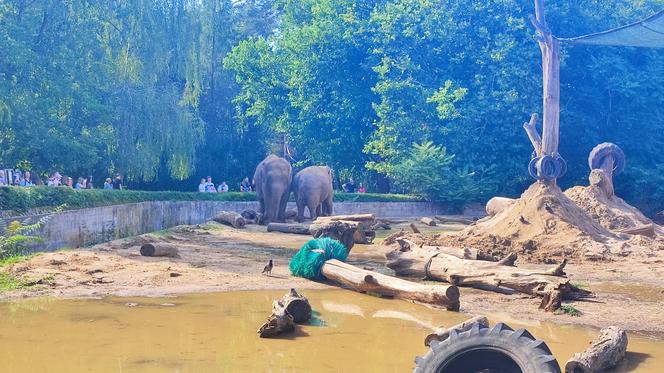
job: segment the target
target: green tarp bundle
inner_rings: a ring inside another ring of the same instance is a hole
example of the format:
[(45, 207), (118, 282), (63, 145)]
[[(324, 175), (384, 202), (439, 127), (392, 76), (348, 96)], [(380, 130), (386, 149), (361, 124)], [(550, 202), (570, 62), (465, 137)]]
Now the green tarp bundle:
[(664, 9), (654, 15), (635, 23), (601, 32), (586, 35), (572, 38), (560, 38), (562, 41), (579, 44), (623, 46), (659, 48), (664, 48)]

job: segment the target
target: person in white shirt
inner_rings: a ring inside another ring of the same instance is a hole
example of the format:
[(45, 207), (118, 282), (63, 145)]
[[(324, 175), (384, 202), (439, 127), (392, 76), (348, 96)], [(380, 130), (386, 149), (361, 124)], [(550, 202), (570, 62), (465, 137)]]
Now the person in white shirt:
[(229, 188), (226, 182), (224, 180), (218, 187), (218, 192), (228, 192), (229, 190)]
[(198, 191), (200, 192), (204, 192), (206, 191), (205, 189), (206, 183), (204, 177), (203, 180), (202, 178), (198, 187)]

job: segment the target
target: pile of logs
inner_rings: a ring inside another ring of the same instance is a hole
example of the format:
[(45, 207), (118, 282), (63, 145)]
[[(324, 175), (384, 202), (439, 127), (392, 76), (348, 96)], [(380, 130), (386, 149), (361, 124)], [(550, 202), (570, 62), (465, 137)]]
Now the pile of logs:
[(566, 299), (577, 299), (590, 296), (590, 292), (577, 288), (570, 284), (564, 272), (565, 261), (556, 266), (534, 265), (524, 268), (515, 267), (516, 254), (511, 255), (498, 262), (486, 261), (486, 259), (495, 260), (474, 249), (427, 246), (418, 246), (404, 238), (398, 238), (400, 248), (386, 254), (388, 261), (387, 266), (395, 271), (397, 276), (406, 276), (446, 282), (459, 286), (465, 286), (507, 294), (521, 293), (543, 297), (541, 308), (549, 311), (553, 311), (560, 307), (560, 301)]
[(291, 288), (289, 292), (280, 299), (273, 302), (273, 306), (272, 313), (264, 324), (261, 325), (257, 332), (261, 338), (271, 337), (282, 333), (291, 332), (295, 329), (295, 324), (300, 324), (308, 321), (311, 317), (311, 313), (312, 309), (307, 298), (299, 294), (296, 290)]
[(341, 242), (350, 250), (355, 243), (367, 244), (372, 243), (375, 236), (375, 227), (377, 227), (377, 220), (373, 214), (358, 214), (356, 215), (341, 215), (326, 217), (319, 217), (311, 225), (294, 223), (270, 223), (267, 227), (267, 232), (278, 232), (296, 234), (311, 235), (315, 238), (328, 237), (335, 239)]

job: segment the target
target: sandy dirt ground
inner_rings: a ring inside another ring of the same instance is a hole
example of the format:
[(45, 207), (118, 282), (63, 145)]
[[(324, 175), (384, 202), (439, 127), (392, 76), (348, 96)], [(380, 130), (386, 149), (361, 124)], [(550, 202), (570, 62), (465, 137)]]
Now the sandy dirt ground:
[[(15, 264), (5, 269), (14, 275), (35, 282), (35, 286), (0, 294), (0, 299), (41, 296), (50, 296), (70, 298), (110, 296), (167, 296), (185, 293), (263, 289), (301, 289), (324, 288), (331, 285), (291, 277), (288, 270), (288, 262), (297, 249), (311, 237), (267, 232), (264, 227), (251, 225), (242, 231), (211, 222), (207, 225), (178, 227), (168, 230), (98, 245), (87, 249), (71, 250), (40, 254), (26, 261)], [(504, 295), (461, 287), (461, 312), (496, 316), (508, 323), (510, 319), (548, 321), (566, 324), (576, 324), (597, 327), (617, 325), (638, 333), (664, 340), (664, 250), (628, 255), (612, 261), (595, 262), (574, 260), (565, 268), (572, 283), (594, 292), (596, 297), (587, 301), (568, 302), (581, 312), (580, 316), (547, 313), (537, 309), (541, 299), (523, 295)], [(355, 265), (389, 274), (390, 270), (385, 267), (384, 255), (389, 249), (380, 245), (380, 238), (377, 245), (355, 245), (348, 261)], [(143, 242), (168, 242), (178, 246), (180, 258), (152, 258), (140, 256), (138, 248)], [(427, 229), (424, 233), (446, 233), (461, 229), (462, 225), (446, 225)], [(260, 273), (269, 259), (275, 260), (271, 278)], [(379, 231), (379, 238), (409, 225), (405, 223), (393, 227), (392, 231)]]

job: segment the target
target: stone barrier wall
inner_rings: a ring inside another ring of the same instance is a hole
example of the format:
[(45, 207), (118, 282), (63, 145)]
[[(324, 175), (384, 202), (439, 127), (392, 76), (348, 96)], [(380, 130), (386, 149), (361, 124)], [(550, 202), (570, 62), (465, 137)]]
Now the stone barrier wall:
[[(53, 250), (66, 247), (80, 247), (160, 230), (179, 225), (205, 223), (217, 213), (224, 210), (241, 212), (246, 209), (258, 209), (258, 202), (183, 201), (179, 202), (155, 201), (65, 211), (52, 215), (43, 228), (44, 242), (36, 247), (41, 250)], [(379, 217), (417, 217), (447, 214), (453, 213), (451, 208), (442, 204), (423, 202), (338, 202), (333, 205), (335, 214), (373, 213)], [(10, 221), (17, 220), (27, 224), (35, 222), (44, 215), (25, 216), (0, 219), (0, 227), (4, 228)], [(288, 204), (288, 209), (296, 209), (295, 203)]]

